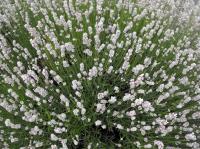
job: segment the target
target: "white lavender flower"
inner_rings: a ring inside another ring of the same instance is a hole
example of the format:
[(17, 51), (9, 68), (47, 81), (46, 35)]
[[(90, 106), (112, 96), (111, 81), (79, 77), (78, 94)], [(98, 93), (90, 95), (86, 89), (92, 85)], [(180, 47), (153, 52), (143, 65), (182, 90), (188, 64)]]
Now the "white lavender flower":
[(0, 0), (0, 149), (23, 149), (30, 148), (61, 149), (86, 148), (90, 149), (101, 148), (148, 149), (152, 148), (165, 149), (185, 148), (200, 149), (200, 45), (200, 2), (195, 0), (83, 0)]

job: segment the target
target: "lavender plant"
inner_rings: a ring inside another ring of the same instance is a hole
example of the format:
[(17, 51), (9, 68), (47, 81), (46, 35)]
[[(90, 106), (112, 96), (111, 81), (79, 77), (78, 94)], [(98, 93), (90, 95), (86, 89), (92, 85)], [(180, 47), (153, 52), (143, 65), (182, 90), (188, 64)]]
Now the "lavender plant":
[(200, 2), (189, 0), (109, 0), (0, 0), (0, 113), (0, 148), (5, 149), (85, 149), (105, 148), (140, 149), (200, 149), (200, 62), (199, 56), (200, 46)]

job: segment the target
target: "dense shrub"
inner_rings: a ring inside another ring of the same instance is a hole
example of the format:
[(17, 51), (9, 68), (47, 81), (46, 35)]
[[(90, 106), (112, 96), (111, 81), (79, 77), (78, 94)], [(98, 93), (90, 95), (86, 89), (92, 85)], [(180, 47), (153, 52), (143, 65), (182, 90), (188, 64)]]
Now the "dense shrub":
[(200, 30), (200, 4), (194, 1), (176, 0), (96, 0), (1, 0), (0, 9), (0, 112), (0, 148), (19, 149), (49, 148), (54, 149), (60, 148), (67, 149), (121, 148), (125, 149), (148, 148), (169, 149), (200, 148), (200, 75), (199, 70)]

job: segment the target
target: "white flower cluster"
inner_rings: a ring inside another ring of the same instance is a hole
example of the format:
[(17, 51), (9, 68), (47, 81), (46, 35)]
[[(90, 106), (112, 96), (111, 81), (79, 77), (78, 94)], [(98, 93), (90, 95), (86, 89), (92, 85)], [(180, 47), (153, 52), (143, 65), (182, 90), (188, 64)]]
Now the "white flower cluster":
[(115, 0), (65, 0), (61, 1), (53, 0), (1, 0), (0, 5), (0, 148), (5, 149), (14, 148), (25, 149), (30, 148), (61, 149), (86, 148), (90, 149), (97, 148), (154, 149), (152, 148), (165, 149), (185, 148), (200, 149), (200, 36), (200, 2), (195, 0)]

